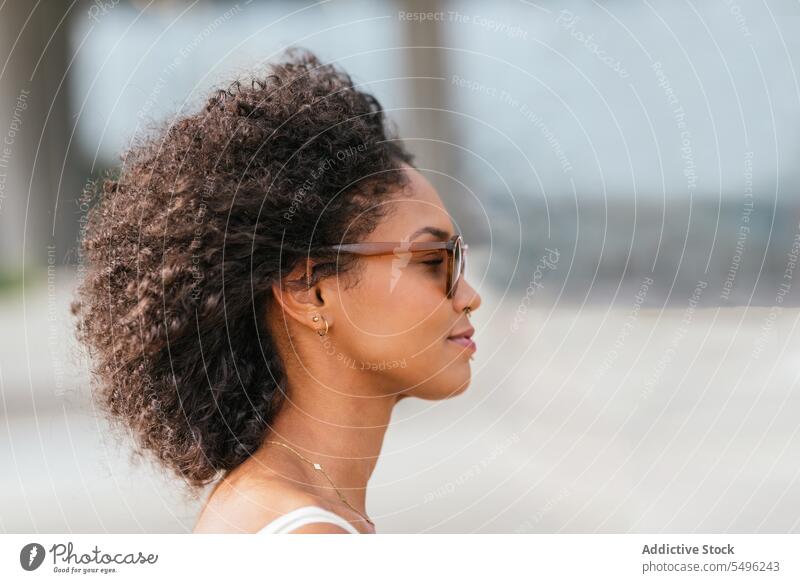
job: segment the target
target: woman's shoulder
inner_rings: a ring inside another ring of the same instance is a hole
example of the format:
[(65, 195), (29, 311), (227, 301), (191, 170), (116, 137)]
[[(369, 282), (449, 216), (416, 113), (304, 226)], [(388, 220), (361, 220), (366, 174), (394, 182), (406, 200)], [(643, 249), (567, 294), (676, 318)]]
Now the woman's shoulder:
[(275, 475), (260, 474), (222, 480), (211, 493), (202, 511), (194, 528), (193, 533), (254, 533), (278, 518), (298, 509), (308, 507), (316, 507), (329, 511), (333, 511), (326, 502), (297, 484)]

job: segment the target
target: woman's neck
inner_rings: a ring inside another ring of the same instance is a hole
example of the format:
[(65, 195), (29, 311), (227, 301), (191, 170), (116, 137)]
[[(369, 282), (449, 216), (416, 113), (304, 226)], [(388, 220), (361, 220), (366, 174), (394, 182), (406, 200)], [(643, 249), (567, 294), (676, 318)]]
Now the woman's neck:
[[(320, 464), (337, 489), (358, 512), (365, 514), (366, 488), (376, 464), (397, 396), (381, 397), (371, 396), (367, 393), (357, 393), (351, 387), (364, 387), (365, 379), (363, 375), (358, 378), (336, 371), (320, 376), (304, 371), (300, 379), (289, 373), (287, 383), (287, 394), (278, 412), (270, 424), (270, 430), (265, 438), (286, 444), (312, 462)], [(323, 476), (304, 462), (306, 475), (312, 478), (308, 483), (323, 487), (331, 500), (339, 500)], [(265, 443), (255, 455), (263, 457), (263, 464), (270, 468), (270, 458), (279, 446)], [(327, 382), (323, 382), (324, 377), (330, 377)]]

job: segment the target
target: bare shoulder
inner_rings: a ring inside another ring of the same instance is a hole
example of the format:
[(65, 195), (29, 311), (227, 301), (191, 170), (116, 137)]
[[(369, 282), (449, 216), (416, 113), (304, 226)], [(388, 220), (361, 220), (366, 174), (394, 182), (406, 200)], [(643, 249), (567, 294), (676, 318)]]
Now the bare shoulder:
[[(194, 533), (254, 533), (273, 520), (286, 513), (297, 508), (308, 505), (323, 506), (318, 498), (298, 485), (277, 476), (259, 475), (242, 477), (222, 481), (212, 492), (203, 509), (193, 530)], [(333, 525), (315, 525), (309, 527), (323, 526), (345, 531)]]

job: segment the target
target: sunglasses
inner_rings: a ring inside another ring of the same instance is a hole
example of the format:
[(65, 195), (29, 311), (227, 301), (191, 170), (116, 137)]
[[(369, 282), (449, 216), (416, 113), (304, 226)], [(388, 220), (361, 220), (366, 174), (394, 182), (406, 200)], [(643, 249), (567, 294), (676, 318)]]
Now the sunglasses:
[(445, 284), (445, 293), (448, 298), (452, 298), (455, 294), (460, 280), (466, 269), (466, 252), (469, 246), (464, 243), (461, 235), (455, 235), (447, 241), (417, 242), (371, 242), (344, 244), (324, 247), (326, 249), (339, 252), (364, 256), (371, 256), (394, 255), (408, 252), (413, 253), (440, 250), (446, 251), (447, 257), (447, 276)]

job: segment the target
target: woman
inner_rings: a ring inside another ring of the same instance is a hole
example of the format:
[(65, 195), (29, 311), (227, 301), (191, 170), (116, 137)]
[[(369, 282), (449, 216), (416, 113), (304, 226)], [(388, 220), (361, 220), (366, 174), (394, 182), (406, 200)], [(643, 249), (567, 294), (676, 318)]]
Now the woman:
[(402, 398), (446, 399), (469, 386), (473, 330), (467, 318), (482, 301), (463, 276), (466, 249), (433, 186), (413, 167), (411, 154), (388, 134), (379, 101), (355, 87), (347, 74), (303, 50), (292, 49), (262, 77), (214, 94), (202, 110), (163, 128), (125, 154), (119, 176), (107, 178), (89, 218), (83, 246), (89, 267), (72, 310), (79, 316), (79, 334), (93, 356), (97, 398), (111, 416), (135, 436), (140, 451), (149, 451), (195, 489), (216, 482), (193, 532), (375, 533), (365, 508), (366, 486), (377, 460), (394, 405)]

